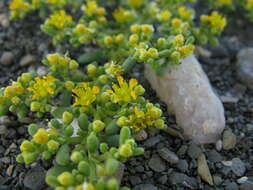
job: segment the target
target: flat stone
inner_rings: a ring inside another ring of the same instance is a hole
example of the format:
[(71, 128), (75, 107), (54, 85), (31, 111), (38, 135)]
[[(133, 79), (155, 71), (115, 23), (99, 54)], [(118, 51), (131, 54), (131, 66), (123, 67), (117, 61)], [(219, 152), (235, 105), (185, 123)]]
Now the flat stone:
[(183, 186), (187, 188), (194, 189), (196, 189), (197, 185), (197, 181), (196, 178), (190, 177), (186, 175), (183, 173), (174, 172), (169, 176), (169, 180), (172, 185), (179, 185)]
[(202, 151), (198, 145), (193, 142), (194, 143), (191, 143), (189, 147), (187, 152), (190, 157), (194, 159), (198, 158), (199, 156), (202, 152)]
[(217, 151), (221, 151), (222, 149), (222, 141), (220, 140), (218, 140), (215, 145), (215, 147)]
[(157, 93), (161, 100), (167, 104), (169, 113), (175, 113), (177, 124), (183, 129), (185, 137), (201, 144), (212, 143), (216, 142), (219, 138), (225, 126), (224, 108), (220, 100), (214, 92), (207, 77), (200, 64), (194, 56), (190, 56), (183, 60), (182, 59), (182, 64), (176, 66), (162, 76), (157, 76), (150, 66), (146, 64), (145, 67), (145, 75), (152, 87)]
[(148, 135), (146, 131), (144, 130), (142, 130), (137, 133), (133, 135), (134, 139), (137, 141), (143, 141), (147, 139)]
[(166, 167), (166, 166), (163, 160), (161, 160), (161, 158), (157, 155), (153, 155), (151, 159), (149, 160), (148, 164), (150, 168), (156, 172), (161, 172), (165, 171)]
[(32, 190), (40, 190), (44, 188), (45, 186), (45, 182), (44, 180), (46, 172), (45, 169), (39, 166), (37, 166), (29, 170), (24, 179), (24, 186)]
[(225, 150), (229, 150), (234, 148), (236, 144), (236, 136), (232, 131), (231, 129), (227, 129), (229, 130), (225, 130), (223, 134), (223, 149)]
[(248, 181), (246, 182), (240, 186), (240, 190), (252, 190), (253, 188), (253, 182), (252, 181)]
[(222, 102), (225, 103), (230, 104), (228, 103), (234, 104), (238, 103), (239, 99), (240, 98), (234, 97), (226, 96), (222, 96), (220, 97)]
[(168, 179), (167, 175), (164, 175), (158, 179), (158, 182), (162, 184), (166, 184)]
[(178, 156), (173, 152), (171, 151), (167, 148), (163, 148), (159, 150), (158, 151), (159, 155), (165, 160), (170, 163), (173, 164), (177, 164), (179, 160)]
[(8, 14), (0, 14), (0, 25), (5, 28), (8, 28), (10, 23)]
[(142, 181), (139, 176), (130, 176), (129, 179), (131, 184), (134, 186), (141, 183)]
[(12, 52), (3, 52), (3, 53), (0, 59), (1, 64), (5, 65), (9, 65), (13, 62), (14, 56)]
[(249, 178), (245, 176), (240, 178), (237, 180), (237, 183), (241, 184), (245, 183), (248, 179)]
[(204, 154), (201, 154), (198, 158), (198, 170), (197, 168), (198, 174), (203, 180), (211, 185), (213, 185), (213, 181), (209, 168), (207, 164), (206, 159)]
[(215, 176), (214, 174), (213, 179), (215, 185), (220, 185), (221, 184), (223, 180), (220, 176), (216, 175)]
[(250, 88), (253, 89), (253, 48), (245, 48), (240, 51), (237, 56), (237, 75), (238, 79)]
[(179, 160), (178, 165), (177, 163), (177, 167), (182, 173), (183, 171), (183, 173), (188, 171), (188, 166), (189, 168), (188, 162), (185, 160)]
[(29, 54), (21, 58), (21, 60), (19, 64), (21, 65), (19, 66), (25, 67), (31, 64), (37, 63), (36, 62), (36, 58), (32, 55)]
[(238, 190), (239, 189), (238, 185), (234, 182), (230, 183), (225, 186), (225, 190)]
[(232, 164), (231, 168), (234, 174), (236, 174), (238, 176), (243, 176), (246, 170), (246, 168), (244, 162), (240, 161), (242, 160), (238, 158), (233, 158), (232, 160)]
[(16, 166), (13, 165), (11, 165), (7, 168), (6, 173), (9, 177), (10, 176), (12, 175), (14, 167)]
[(135, 190), (158, 190), (158, 188), (151, 184), (141, 184), (136, 186), (132, 189)]
[(144, 142), (144, 147), (149, 148), (153, 147), (154, 146), (160, 142), (161, 140), (161, 136), (157, 135), (159, 136), (155, 136), (148, 139)]
[(224, 158), (220, 155), (222, 154), (220, 154), (215, 150), (211, 150), (211, 151), (207, 153), (207, 157), (209, 161), (216, 163), (217, 162), (221, 162), (223, 159)]

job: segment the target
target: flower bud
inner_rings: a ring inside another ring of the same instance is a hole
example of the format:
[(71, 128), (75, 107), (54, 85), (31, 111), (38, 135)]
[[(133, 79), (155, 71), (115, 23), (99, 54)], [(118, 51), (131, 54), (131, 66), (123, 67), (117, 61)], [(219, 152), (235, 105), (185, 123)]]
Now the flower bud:
[(40, 110), (41, 108), (41, 104), (38, 102), (32, 102), (30, 107), (32, 112), (35, 112)]
[(76, 163), (78, 163), (84, 159), (84, 158), (81, 152), (74, 151), (71, 155), (71, 160)]
[(47, 146), (50, 151), (54, 151), (58, 150), (60, 144), (56, 141), (55, 140), (51, 140), (47, 142)]
[(75, 180), (73, 176), (70, 172), (64, 172), (57, 177), (57, 178), (60, 184), (67, 187), (72, 186), (74, 184)]
[(72, 123), (73, 119), (73, 114), (69, 112), (65, 111), (63, 114), (62, 119), (63, 119), (63, 123), (66, 125), (70, 125), (68, 124)]
[(38, 154), (34, 152), (23, 152), (22, 155), (24, 159), (24, 161), (26, 164), (30, 164), (36, 160), (38, 156)]
[(93, 134), (90, 134), (87, 139), (87, 147), (90, 153), (95, 153), (98, 149), (99, 145), (99, 141), (97, 137)]
[(131, 25), (130, 29), (132, 33), (139, 33), (141, 30), (141, 26), (136, 24), (132, 25)]
[(89, 164), (85, 161), (81, 161), (80, 163), (79, 161), (78, 167), (78, 171), (85, 175), (85, 176), (89, 176), (90, 174), (90, 169)]
[(119, 185), (118, 181), (114, 178), (113, 178), (109, 180), (108, 179), (107, 186), (108, 190), (118, 190), (119, 189)]
[(129, 43), (132, 45), (136, 45), (138, 43), (139, 39), (138, 35), (136, 34), (132, 34), (129, 38)]
[(103, 130), (105, 128), (105, 124), (101, 121), (99, 120), (95, 120), (92, 124), (93, 129), (95, 132), (99, 132)]
[(122, 117), (118, 118), (117, 123), (117, 125), (123, 127), (123, 126), (127, 126), (128, 124), (128, 118), (124, 116), (120, 116)]
[(107, 36), (105, 37), (104, 38), (104, 43), (107, 47), (108, 46), (112, 45), (113, 41), (113, 38), (111, 36)]
[(132, 148), (130, 144), (123, 144), (120, 148), (119, 152), (120, 156), (127, 158), (131, 157), (133, 154)]
[(78, 64), (75, 60), (71, 60), (69, 63), (69, 68), (70, 70), (74, 70), (78, 68), (79, 65)]
[(46, 144), (48, 142), (49, 138), (47, 132), (44, 128), (40, 128), (33, 137), (33, 140), (38, 144)]
[(21, 151), (24, 152), (32, 152), (34, 150), (34, 146), (33, 145), (30, 141), (26, 140), (24, 140), (21, 145), (20, 148)]
[(97, 69), (95, 65), (91, 64), (90, 63), (87, 67), (87, 72), (88, 76), (95, 76), (97, 71)]
[(48, 151), (44, 151), (42, 154), (42, 158), (46, 160), (48, 160), (52, 157), (52, 153)]
[(145, 24), (141, 26), (141, 29), (144, 34), (148, 35), (153, 33), (154, 31), (154, 29), (152, 25)]
[(29, 135), (34, 136), (36, 133), (39, 127), (38, 125), (33, 123), (34, 124), (30, 124), (28, 127), (28, 131)]
[(75, 86), (75, 84), (71, 81), (67, 81), (65, 82), (65, 86), (69, 91), (73, 91), (72, 90)]
[(163, 119), (159, 119), (155, 121), (155, 127), (159, 129), (164, 129), (165, 123), (164, 125), (164, 120)]
[(107, 152), (109, 149), (108, 144), (104, 143), (101, 143), (100, 146), (100, 151), (103, 153)]

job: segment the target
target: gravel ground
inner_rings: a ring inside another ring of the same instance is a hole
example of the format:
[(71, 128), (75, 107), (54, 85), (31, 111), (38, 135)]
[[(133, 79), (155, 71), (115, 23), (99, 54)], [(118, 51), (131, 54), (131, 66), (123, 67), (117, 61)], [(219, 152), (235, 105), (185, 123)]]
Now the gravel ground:
[[(179, 138), (176, 134), (162, 132), (154, 134), (149, 134), (146, 139), (144, 134), (140, 143), (146, 150), (144, 156), (133, 158), (125, 164), (125, 170), (122, 183), (136, 190), (189, 190), (187, 189), (249, 190), (253, 190), (253, 95), (253, 91), (246, 88), (236, 77), (236, 54), (242, 49), (253, 44), (253, 40), (252, 25), (238, 18), (236, 18), (227, 29), (221, 39), (221, 45), (215, 48), (205, 47), (212, 53), (211, 57), (201, 56), (199, 58), (217, 94), (221, 96), (224, 104), (226, 117), (227, 126), (222, 138), (214, 145), (199, 146), (189, 141)], [(24, 21), (21, 20), (9, 23), (5, 28), (3, 25), (3, 16), (0, 20), (0, 59), (4, 53), (8, 52), (11, 58), (11, 62), (6, 65), (1, 65), (0, 70), (0, 86), (6, 86), (11, 80), (15, 80), (20, 73), (33, 69), (42, 72), (44, 68), (38, 62), (47, 52), (52, 52), (53, 48), (48, 37), (40, 32), (39, 27), (41, 20), (34, 15), (32, 15)], [(27, 138), (26, 123), (30, 121), (17, 122), (14, 116), (0, 117), (0, 190), (21, 190), (32, 189), (36, 190), (45, 189), (49, 189), (43, 182), (45, 171), (50, 167), (50, 163), (41, 161), (31, 166), (20, 165), (15, 162), (15, 157), (19, 152), (19, 146), (24, 138)], [(143, 77), (143, 66), (139, 65), (134, 69), (133, 76), (139, 79), (147, 91), (145, 96), (153, 102), (159, 102), (164, 111), (164, 115), (167, 119), (167, 123), (177, 131), (174, 116), (169, 116), (166, 112), (166, 106), (157, 98), (155, 93)], [(84, 49), (73, 50), (73, 57)], [(5, 8), (0, 8), (0, 16), (6, 13)], [(198, 173), (198, 169), (201, 165), (204, 169), (203, 173)], [(26, 63), (20, 61), (26, 55)], [(1, 1), (0, 7), (7, 2)], [(64, 50), (65, 46), (60, 48)]]

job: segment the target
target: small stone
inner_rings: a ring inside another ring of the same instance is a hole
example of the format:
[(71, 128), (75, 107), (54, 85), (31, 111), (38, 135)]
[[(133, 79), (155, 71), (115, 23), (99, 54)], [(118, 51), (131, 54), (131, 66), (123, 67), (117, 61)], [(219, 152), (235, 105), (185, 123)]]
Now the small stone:
[(39, 66), (37, 70), (37, 74), (40, 76), (45, 76), (46, 75), (48, 71), (46, 67), (43, 66)]
[(213, 150), (211, 150), (211, 151), (207, 153), (208, 160), (215, 163), (217, 162), (221, 162), (223, 159), (223, 158), (217, 151)]
[(190, 139), (199, 144), (215, 143), (219, 139), (222, 132), (225, 127), (225, 123), (224, 108), (220, 100), (214, 92), (207, 77), (202, 68), (201, 65), (194, 56), (190, 56), (182, 60), (182, 64), (178, 65), (170, 70), (162, 76), (157, 76), (154, 70), (147, 64), (145, 64), (145, 75), (152, 87), (157, 93), (161, 100), (167, 104), (169, 113), (175, 113), (177, 123), (183, 130), (184, 136), (189, 139)]
[(196, 55), (199, 56), (210, 58), (212, 56), (212, 52), (211, 52), (208, 50), (200, 46), (197, 46), (195, 52)]
[(140, 165), (141, 166), (137, 166), (136, 169), (136, 171), (141, 173), (145, 171), (144, 167)]
[(253, 188), (253, 182), (252, 181), (248, 181), (246, 182), (240, 186), (240, 190), (252, 190)]
[(134, 134), (134, 139), (137, 141), (143, 141), (147, 139), (148, 135), (146, 131), (144, 130), (139, 131), (138, 133)]
[(132, 189), (135, 190), (158, 190), (157, 187), (153, 186), (155, 185), (149, 184), (141, 184), (136, 186)]
[(223, 149), (225, 150), (229, 150), (234, 148), (236, 144), (236, 135), (230, 130), (232, 129), (227, 129), (229, 130), (225, 130), (223, 134)]
[(149, 148), (153, 147), (154, 146), (160, 142), (161, 140), (161, 136), (157, 135), (159, 136), (155, 136), (150, 138), (144, 142), (144, 147)]
[(8, 131), (5, 125), (0, 125), (0, 135), (4, 135), (8, 133)]
[(19, 64), (21, 65), (19, 66), (25, 67), (31, 64), (37, 63), (36, 62), (36, 58), (32, 55), (29, 54), (21, 58), (21, 60)]
[(242, 162), (239, 158), (235, 158), (233, 159), (232, 160), (232, 164), (231, 168), (234, 174), (236, 174), (238, 176), (243, 176), (246, 170), (246, 168), (244, 162)]
[(10, 176), (12, 175), (14, 167), (16, 166), (13, 165), (11, 165), (7, 168), (6, 173), (9, 177)]
[(237, 180), (237, 183), (241, 184), (245, 183), (248, 179), (249, 178), (245, 176), (240, 178)]
[(240, 51), (237, 56), (237, 75), (238, 79), (249, 87), (249, 88), (253, 89), (253, 53), (253, 48), (245, 48)]
[(3, 53), (0, 59), (1, 64), (5, 65), (9, 65), (13, 62), (14, 56), (12, 52), (3, 52)]
[(215, 145), (217, 151), (221, 151), (222, 149), (222, 141), (220, 140), (218, 140)]
[(223, 161), (221, 162), (224, 166), (231, 167), (233, 163), (231, 162), (233, 161)]
[(153, 155), (151, 159), (149, 160), (148, 164), (150, 168), (156, 172), (161, 172), (165, 171), (166, 167), (166, 166), (163, 160), (161, 160), (161, 158), (157, 155)]
[(246, 126), (247, 128), (248, 133), (249, 132), (253, 132), (253, 124), (247, 124)]
[(45, 179), (45, 172), (44, 168), (40, 167), (41, 166), (37, 166), (35, 167), (30, 170), (29, 170), (24, 179), (24, 185), (25, 187), (30, 189), (33, 190), (40, 190), (44, 188), (45, 186), (44, 177)]
[(182, 173), (183, 171), (183, 173), (188, 171), (188, 166), (189, 168), (188, 163), (186, 160), (179, 160), (178, 165), (177, 163), (177, 167)]
[(141, 177), (135, 176), (130, 176), (129, 179), (131, 184), (134, 186), (141, 183), (143, 181), (139, 178)]
[(198, 167), (197, 172), (198, 170), (198, 175), (205, 181), (211, 185), (213, 185), (213, 181), (209, 168), (207, 164), (206, 159), (204, 154), (201, 154), (198, 158)]
[(8, 116), (1, 116), (0, 119), (0, 125), (4, 125), (9, 126), (12, 124), (12, 121), (10, 120)]
[(169, 180), (172, 185), (179, 185), (183, 186), (187, 188), (194, 189), (196, 189), (197, 185), (197, 181), (196, 178), (190, 177), (182, 173), (174, 172), (169, 176)]
[(3, 26), (1, 27), (8, 28), (10, 23), (9, 18), (7, 14), (0, 14), (0, 24)]
[(177, 152), (177, 155), (182, 156), (184, 156), (188, 148), (188, 146), (186, 145), (182, 145)]
[(237, 184), (235, 182), (231, 182), (233, 183), (230, 183), (225, 186), (225, 190), (238, 190), (239, 189)]
[(230, 104), (228, 103), (234, 104), (238, 103), (239, 99), (239, 98), (227, 96), (222, 96), (220, 97), (222, 102), (225, 103)]
[(187, 152), (190, 157), (194, 159), (198, 158), (199, 156), (202, 152), (199, 146), (193, 142), (192, 142), (189, 147), (188, 150), (188, 152)]
[(221, 184), (223, 180), (220, 176), (216, 175), (215, 176), (214, 174), (213, 179), (215, 185), (220, 185)]
[(166, 184), (168, 179), (167, 175), (164, 175), (158, 179), (158, 182), (161, 184)]
[(178, 156), (173, 152), (166, 148), (161, 148), (163, 149), (158, 150), (159, 155), (165, 160), (170, 163), (173, 164), (177, 164), (179, 160)]

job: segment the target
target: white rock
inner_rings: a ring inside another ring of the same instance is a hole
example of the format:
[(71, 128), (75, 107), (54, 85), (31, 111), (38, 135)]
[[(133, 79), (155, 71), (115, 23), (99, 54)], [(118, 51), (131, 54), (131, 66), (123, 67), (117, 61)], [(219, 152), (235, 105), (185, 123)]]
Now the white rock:
[(145, 68), (145, 75), (152, 87), (157, 93), (161, 100), (167, 104), (170, 113), (175, 113), (178, 125), (184, 130), (185, 137), (191, 139), (197, 143), (203, 144), (216, 142), (219, 138), (225, 126), (224, 108), (219, 98), (217, 97), (212, 88), (209, 81), (200, 64), (194, 56), (190, 56), (182, 61), (182, 64), (177, 66), (162, 77), (156, 75), (154, 71), (147, 64)]
[(237, 180), (238, 183), (241, 184), (245, 183), (248, 179), (249, 178), (245, 176), (240, 178)]

